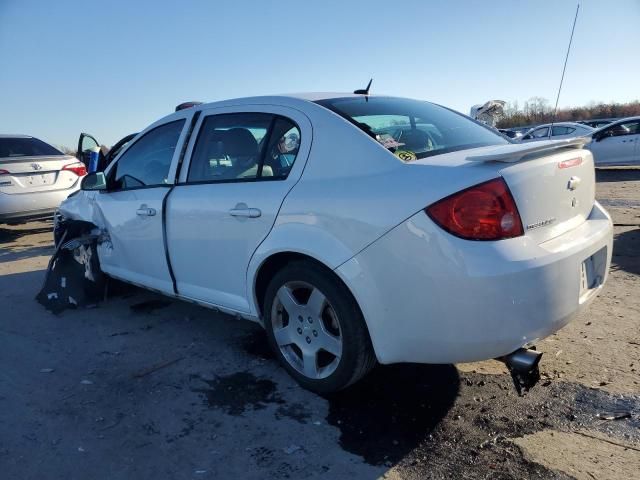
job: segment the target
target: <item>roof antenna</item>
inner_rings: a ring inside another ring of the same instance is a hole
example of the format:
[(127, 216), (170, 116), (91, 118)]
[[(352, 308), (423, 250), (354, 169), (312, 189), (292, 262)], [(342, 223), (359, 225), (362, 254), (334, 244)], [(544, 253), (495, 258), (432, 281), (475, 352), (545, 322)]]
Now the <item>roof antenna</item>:
[(368, 97), (369, 93), (370, 87), (372, 83), (372, 78), (371, 78), (366, 88), (364, 89), (358, 89), (353, 92), (355, 94), (367, 95)]
[(555, 122), (557, 113), (559, 99), (563, 83), (565, 72), (570, 51), (576, 23), (579, 11), (580, 5), (578, 2), (577, 6), (572, 28), (568, 47), (563, 68), (562, 73), (561, 79), (557, 95), (554, 111), (552, 119), (551, 126), (549, 129), (549, 138), (551, 137), (553, 126)]

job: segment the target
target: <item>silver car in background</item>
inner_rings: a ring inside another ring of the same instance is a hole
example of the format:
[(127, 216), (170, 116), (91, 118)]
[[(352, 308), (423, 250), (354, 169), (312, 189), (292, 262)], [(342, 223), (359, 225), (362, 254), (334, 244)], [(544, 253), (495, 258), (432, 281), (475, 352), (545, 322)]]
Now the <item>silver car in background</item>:
[(554, 139), (552, 140), (584, 136), (589, 135), (596, 130), (586, 125), (572, 122), (555, 122), (557, 123), (540, 125), (535, 127), (530, 130), (519, 139), (515, 139), (516, 141), (525, 143), (526, 142), (545, 140)]
[(0, 135), (0, 223), (19, 223), (29, 220), (51, 217), (61, 202), (71, 194), (79, 190), (81, 178), (87, 174), (85, 165), (73, 156), (66, 155), (50, 145), (36, 138), (25, 135)]

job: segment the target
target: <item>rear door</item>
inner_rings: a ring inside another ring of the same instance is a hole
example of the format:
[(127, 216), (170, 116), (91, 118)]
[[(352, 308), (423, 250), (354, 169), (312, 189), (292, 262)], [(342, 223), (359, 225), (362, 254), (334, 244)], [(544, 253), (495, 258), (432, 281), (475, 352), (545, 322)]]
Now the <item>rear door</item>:
[(167, 234), (169, 255), (180, 295), (197, 300), (243, 312), (249, 312), (247, 276), (249, 260), (258, 246), (270, 232), (284, 198), (299, 178), (309, 153), (311, 142), (311, 126), (309, 120), (299, 111), (283, 107), (262, 105), (204, 110), (192, 135), (189, 148), (189, 162), (181, 171), (180, 181), (167, 200)]
[(128, 146), (106, 172), (108, 190), (99, 192), (93, 197), (110, 240), (97, 246), (102, 269), (115, 277), (169, 294), (173, 294), (173, 285), (165, 253), (163, 229), (163, 202), (173, 183), (180, 146), (184, 140), (187, 118), (186, 113), (184, 117), (152, 126)]

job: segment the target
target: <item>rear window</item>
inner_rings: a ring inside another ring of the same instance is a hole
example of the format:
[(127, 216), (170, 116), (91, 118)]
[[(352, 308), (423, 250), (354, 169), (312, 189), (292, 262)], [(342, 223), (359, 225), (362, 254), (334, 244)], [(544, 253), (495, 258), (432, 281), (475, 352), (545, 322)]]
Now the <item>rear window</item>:
[(0, 139), (0, 158), (16, 158), (28, 156), (54, 156), (63, 155), (63, 153), (46, 143), (36, 138), (5, 137)]
[(410, 161), (440, 154), (485, 146), (509, 144), (510, 142), (502, 136), (464, 116), (440, 106), (416, 100), (385, 97), (367, 97), (363, 96), (322, 100), (317, 103), (333, 111), (353, 123), (388, 149), (403, 161)]

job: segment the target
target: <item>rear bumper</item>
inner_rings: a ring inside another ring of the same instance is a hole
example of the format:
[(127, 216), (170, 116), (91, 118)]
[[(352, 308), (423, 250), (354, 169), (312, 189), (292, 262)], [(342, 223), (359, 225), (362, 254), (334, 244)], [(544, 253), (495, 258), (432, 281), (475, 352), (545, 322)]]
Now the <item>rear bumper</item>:
[(6, 223), (19, 222), (36, 219), (51, 217), (62, 201), (79, 189), (79, 184), (72, 188), (63, 190), (23, 194), (6, 194), (0, 193), (0, 222)]
[[(605, 282), (611, 259), (612, 245), (612, 224), (608, 215), (597, 202), (587, 221), (575, 229), (547, 242), (537, 244), (527, 236), (496, 242), (471, 242), (454, 237), (442, 231), (422, 211), (394, 229), (336, 270), (351, 289), (363, 311), (378, 360), (382, 363), (410, 362), (431, 363), (451, 363), (481, 360), (503, 356), (526, 344), (549, 335), (566, 325), (573, 315), (592, 300)], [(600, 277), (595, 285), (585, 292), (580, 289), (582, 263), (594, 255)]]

